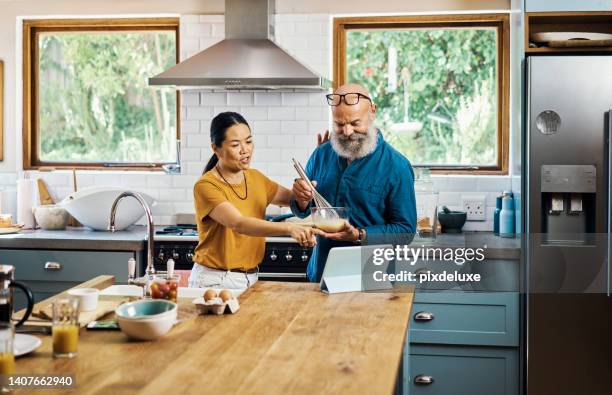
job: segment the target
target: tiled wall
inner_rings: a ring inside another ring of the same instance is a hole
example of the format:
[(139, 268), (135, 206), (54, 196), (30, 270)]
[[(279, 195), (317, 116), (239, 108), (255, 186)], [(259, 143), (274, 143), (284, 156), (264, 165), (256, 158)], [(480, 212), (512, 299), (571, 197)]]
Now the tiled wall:
[[(325, 103), (323, 93), (286, 91), (262, 92), (227, 92), (187, 91), (182, 93), (181, 107), (182, 175), (153, 174), (142, 172), (82, 172), (78, 174), (78, 188), (96, 185), (119, 186), (148, 193), (158, 201), (153, 211), (157, 225), (174, 223), (174, 214), (193, 212), (192, 187), (212, 153), (210, 148), (209, 129), (211, 119), (217, 113), (230, 110), (240, 112), (251, 124), (256, 145), (253, 166), (282, 184), (289, 187), (295, 175), (289, 159), (295, 157), (304, 163), (316, 145), (316, 134), (327, 129), (329, 124), (329, 109)], [(330, 73), (330, 20), (327, 14), (305, 15), (285, 15), (277, 15), (277, 42), (309, 67), (329, 78)], [(492, 215), (496, 194), (510, 187), (510, 177), (466, 176), (462, 177), (433, 177), (436, 188), (440, 191), (439, 202), (452, 208), (459, 208), (462, 193), (475, 193), (487, 194), (487, 222), (469, 222), (464, 229), (477, 230), (488, 230), (492, 228)], [(183, 15), (181, 19), (181, 59), (187, 58), (222, 39), (224, 34), (223, 16)], [(71, 175), (65, 172), (35, 174), (46, 180), (56, 198), (62, 198), (72, 191)], [(0, 174), (0, 187), (14, 187), (17, 174)], [(280, 208), (270, 208), (270, 213), (280, 213)]]

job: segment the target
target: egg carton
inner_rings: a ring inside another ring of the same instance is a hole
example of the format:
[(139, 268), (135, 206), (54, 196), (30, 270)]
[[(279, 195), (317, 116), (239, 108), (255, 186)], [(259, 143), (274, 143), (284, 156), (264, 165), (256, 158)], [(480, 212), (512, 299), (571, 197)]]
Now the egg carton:
[(238, 311), (240, 306), (238, 301), (235, 297), (223, 302), (221, 298), (217, 297), (206, 301), (202, 298), (196, 298), (193, 302), (200, 312), (200, 314), (212, 314), (221, 315), (225, 313), (232, 314)]

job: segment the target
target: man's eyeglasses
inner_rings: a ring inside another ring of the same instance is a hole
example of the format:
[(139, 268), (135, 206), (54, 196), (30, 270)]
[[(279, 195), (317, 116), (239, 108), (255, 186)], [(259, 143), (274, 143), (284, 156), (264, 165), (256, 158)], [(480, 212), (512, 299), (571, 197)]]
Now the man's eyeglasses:
[(330, 94), (326, 95), (327, 101), (330, 106), (336, 106), (340, 105), (343, 99), (346, 105), (355, 105), (359, 103), (360, 98), (368, 99), (371, 103), (373, 101), (367, 96), (360, 93), (348, 93), (346, 94)]

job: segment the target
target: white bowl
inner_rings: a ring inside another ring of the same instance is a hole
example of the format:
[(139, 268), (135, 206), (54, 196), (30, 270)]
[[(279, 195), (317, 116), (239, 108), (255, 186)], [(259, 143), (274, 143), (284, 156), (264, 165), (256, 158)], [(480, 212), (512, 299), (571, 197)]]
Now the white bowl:
[[(66, 197), (60, 204), (82, 224), (96, 230), (108, 230), (110, 214), (113, 202), (122, 193), (127, 191), (126, 189), (113, 187), (92, 187), (85, 188)], [(122, 230), (133, 224), (141, 218), (144, 214), (144, 210), (138, 201), (132, 197), (126, 197), (119, 204), (116, 214), (115, 230)], [(141, 195), (150, 208), (156, 203), (151, 196), (140, 192), (136, 192)]]
[(60, 230), (65, 229), (69, 219), (69, 215), (66, 209), (59, 205), (40, 205), (32, 208), (33, 213), (37, 223), (42, 229), (49, 230)]
[[(176, 322), (177, 314), (177, 305), (169, 301), (158, 299), (147, 299), (124, 304), (118, 307), (115, 312), (120, 329), (129, 337), (140, 340), (153, 340), (166, 334)], [(167, 304), (167, 310), (158, 313), (152, 314), (146, 311), (147, 304), (154, 304), (152, 303), (162, 304)]]
[(72, 289), (68, 291), (69, 295), (77, 297), (79, 299), (80, 303), (79, 311), (94, 311), (97, 307), (100, 290), (93, 288), (78, 288), (76, 289)]

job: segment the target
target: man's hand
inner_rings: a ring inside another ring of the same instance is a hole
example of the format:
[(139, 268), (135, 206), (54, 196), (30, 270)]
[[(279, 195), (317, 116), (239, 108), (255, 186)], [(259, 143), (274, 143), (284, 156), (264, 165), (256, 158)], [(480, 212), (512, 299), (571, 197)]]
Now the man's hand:
[(359, 239), (359, 230), (351, 225), (346, 221), (346, 227), (342, 231), (333, 233), (325, 233), (321, 236), (334, 240), (341, 241), (349, 241), (354, 242)]
[(329, 141), (330, 137), (330, 133), (329, 130), (326, 130), (324, 134), (322, 136), (319, 132), (317, 135), (317, 145), (319, 146), (323, 144), (328, 141)]
[[(309, 202), (313, 199), (313, 195), (311, 190), (306, 181), (298, 178), (294, 182), (292, 189), (295, 198), (297, 203), (301, 210), (304, 210), (308, 206)], [(311, 181), (314, 187), (316, 187), (316, 181)]]

